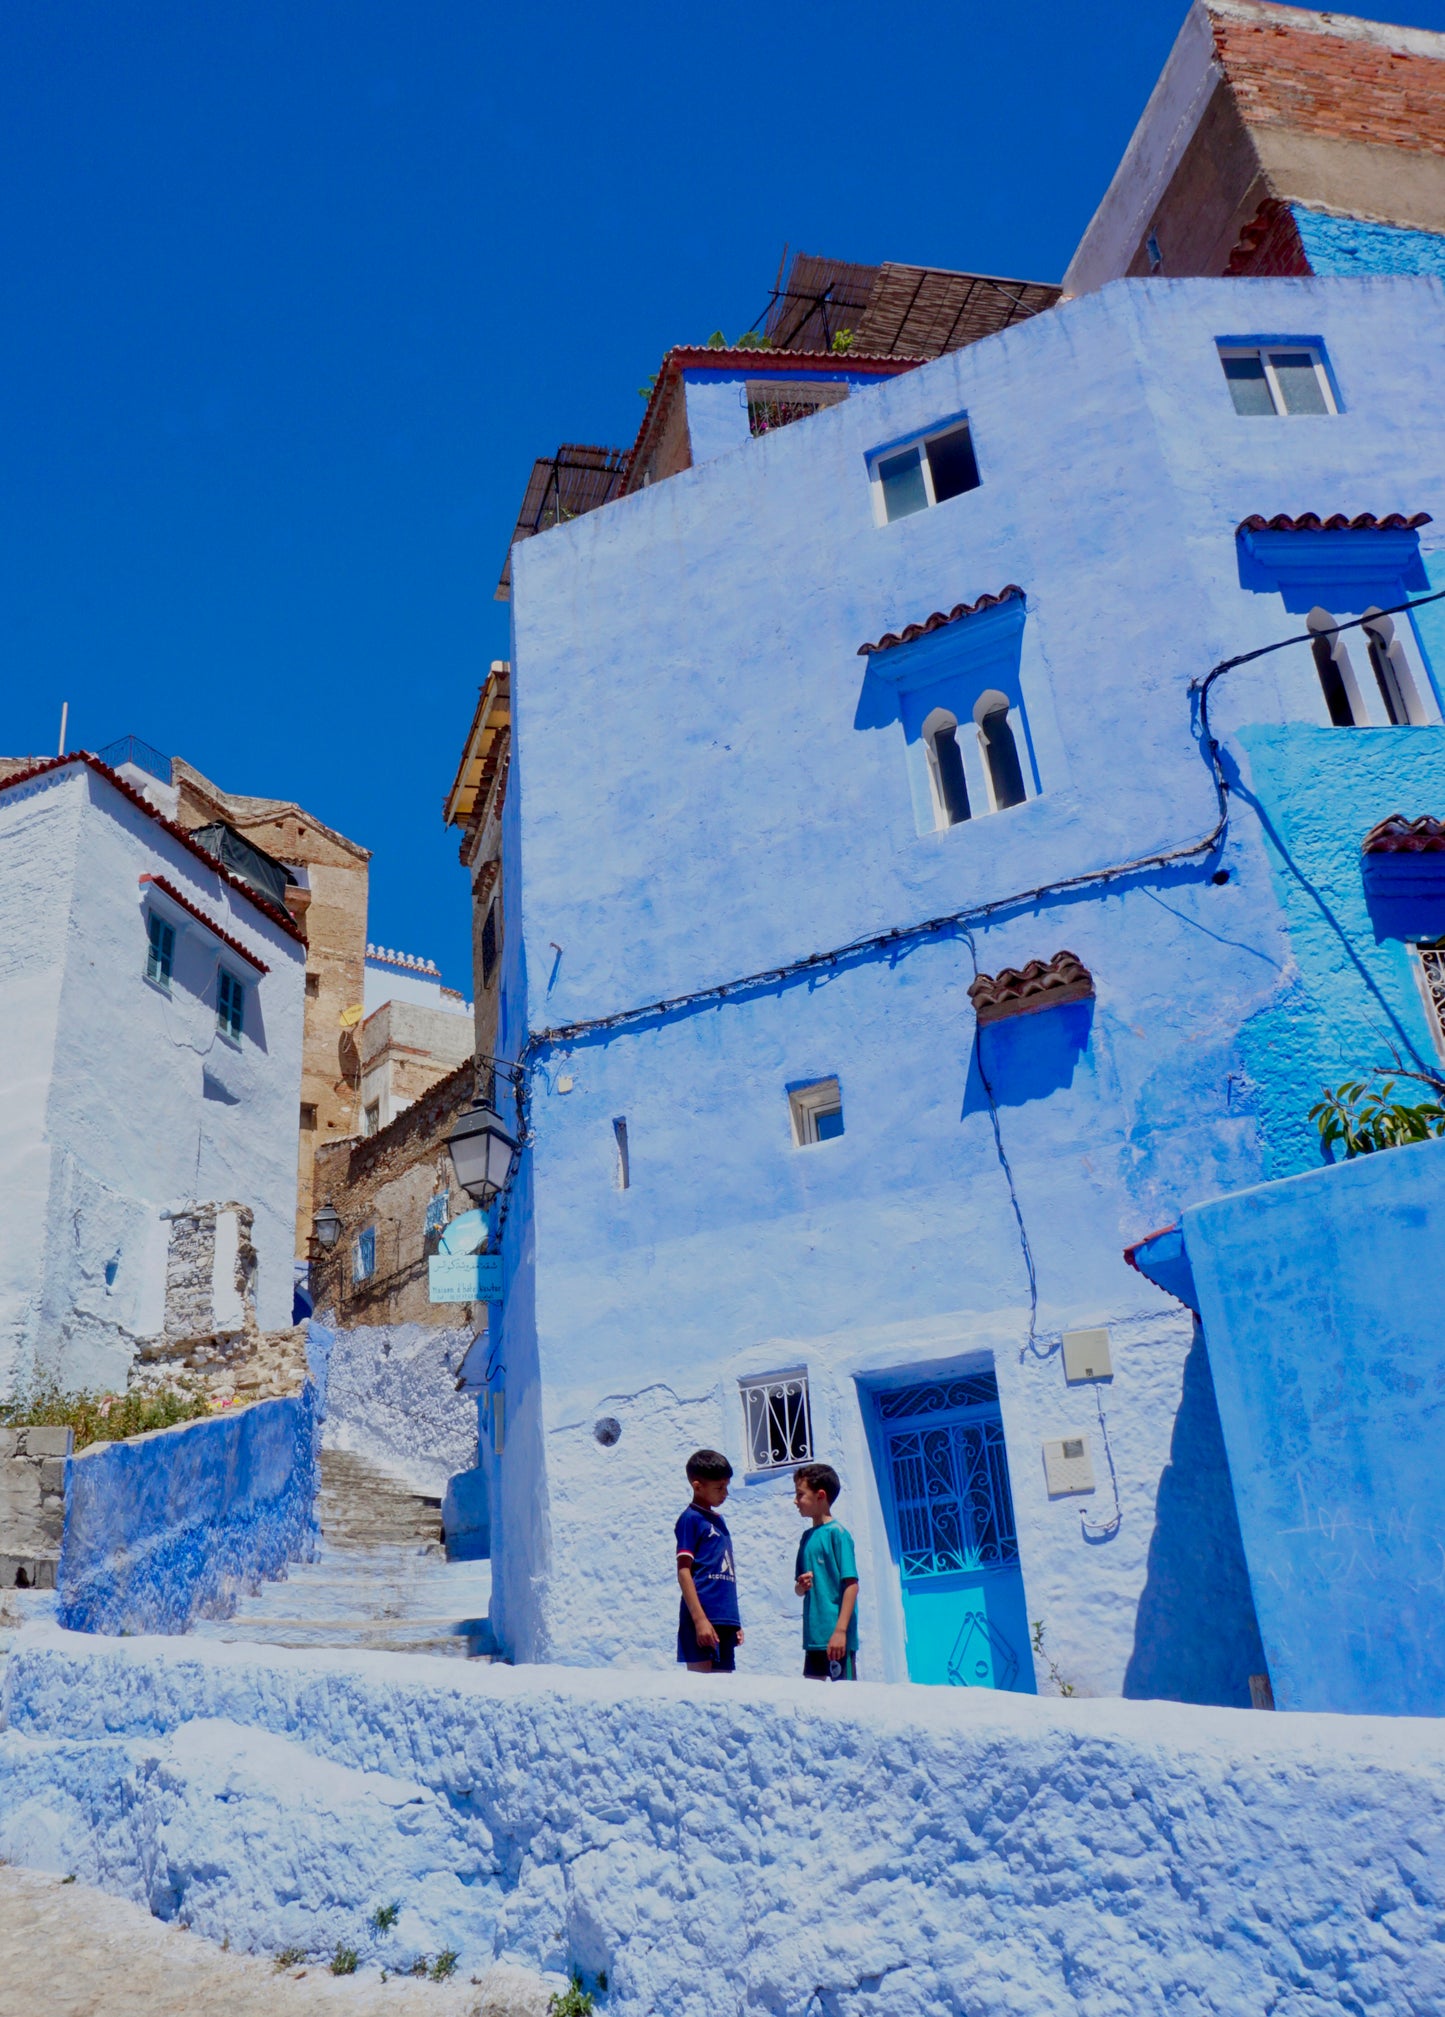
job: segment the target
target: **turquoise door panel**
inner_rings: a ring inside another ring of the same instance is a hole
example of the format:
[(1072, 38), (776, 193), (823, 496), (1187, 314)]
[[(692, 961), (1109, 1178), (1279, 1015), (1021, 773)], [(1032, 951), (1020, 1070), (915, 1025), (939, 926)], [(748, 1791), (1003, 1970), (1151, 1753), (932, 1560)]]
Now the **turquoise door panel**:
[(881, 1457), (882, 1491), (900, 1570), (909, 1679), (932, 1684), (1036, 1692), (1001, 1417), (992, 1373), (875, 1392), (875, 1449)]

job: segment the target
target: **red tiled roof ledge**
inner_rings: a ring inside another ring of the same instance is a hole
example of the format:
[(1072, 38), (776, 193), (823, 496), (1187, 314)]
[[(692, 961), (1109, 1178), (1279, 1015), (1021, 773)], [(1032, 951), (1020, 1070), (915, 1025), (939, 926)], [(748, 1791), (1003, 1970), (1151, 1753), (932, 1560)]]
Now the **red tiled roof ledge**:
[(885, 633), (879, 640), (861, 645), (857, 655), (867, 656), (897, 647), (1013, 598), (1024, 599), (1024, 591), (1016, 584), (1010, 583), (997, 594), (985, 594), (973, 603), (960, 603), (947, 612), (936, 611), (921, 623), (911, 624), (899, 633)]
[(270, 968), (255, 954), (208, 916), (165, 877), (151, 873), (142, 873), (138, 879), (140, 885), (158, 889), (177, 907), (201, 925), (217, 940), (246, 962), (262, 976), (269, 974)]
[(276, 905), (208, 853), (194, 839), (189, 831), (160, 812), (155, 806), (108, 765), (89, 751), (77, 751), (41, 761), (0, 780), (0, 793), (71, 765), (82, 764), (108, 781), (123, 796), (168, 833), (209, 870), (299, 944), (307, 945), (306, 934), (289, 912)]
[(1362, 844), (1362, 852), (1367, 855), (1395, 854), (1445, 853), (1445, 820), (1428, 814), (1412, 820), (1397, 812), (1377, 824), (1367, 835)]
[(1431, 514), (1422, 511), (1409, 516), (1396, 512), (1380, 518), (1369, 512), (1350, 517), (1338, 512), (1324, 519), (1311, 511), (1297, 516), (1278, 514), (1271, 517), (1255, 514), (1243, 519), (1236, 528), (1237, 533), (1272, 531), (1278, 532), (1387, 531), (1415, 530), (1432, 522)]
[(1093, 977), (1075, 953), (1063, 949), (1046, 962), (1035, 960), (1022, 969), (1004, 969), (994, 976), (979, 974), (967, 989), (980, 1025), (1091, 998), (1094, 993)]
[(742, 369), (760, 377), (777, 376), (820, 370), (840, 376), (850, 371), (870, 374), (897, 375), (931, 360), (894, 353), (871, 353), (860, 350), (809, 352), (763, 347), (714, 347), (694, 345), (673, 347), (666, 353), (662, 367)]

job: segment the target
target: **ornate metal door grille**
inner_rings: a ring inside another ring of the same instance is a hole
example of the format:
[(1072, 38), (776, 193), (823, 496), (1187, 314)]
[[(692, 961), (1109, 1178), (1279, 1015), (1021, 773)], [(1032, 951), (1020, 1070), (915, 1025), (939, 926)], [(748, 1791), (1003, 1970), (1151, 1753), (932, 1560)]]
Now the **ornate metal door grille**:
[(1019, 1561), (1001, 1420), (995, 1416), (891, 1432), (886, 1439), (898, 1518), (902, 1574), (905, 1581), (981, 1568), (1013, 1567)]

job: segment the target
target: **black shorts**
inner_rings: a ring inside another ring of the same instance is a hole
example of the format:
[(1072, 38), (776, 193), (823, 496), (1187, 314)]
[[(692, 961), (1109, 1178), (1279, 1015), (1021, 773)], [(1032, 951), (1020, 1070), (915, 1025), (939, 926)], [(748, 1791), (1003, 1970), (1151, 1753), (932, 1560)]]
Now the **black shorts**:
[(830, 1662), (826, 1649), (805, 1649), (803, 1674), (805, 1678), (813, 1678), (825, 1680), (856, 1680), (856, 1653), (848, 1652), (840, 1662)]
[(735, 1672), (735, 1652), (740, 1627), (726, 1624), (716, 1625), (719, 1643), (717, 1648), (705, 1650), (699, 1646), (692, 1616), (683, 1604), (680, 1609), (677, 1658), (679, 1663), (687, 1664), (709, 1662), (713, 1670), (719, 1672)]

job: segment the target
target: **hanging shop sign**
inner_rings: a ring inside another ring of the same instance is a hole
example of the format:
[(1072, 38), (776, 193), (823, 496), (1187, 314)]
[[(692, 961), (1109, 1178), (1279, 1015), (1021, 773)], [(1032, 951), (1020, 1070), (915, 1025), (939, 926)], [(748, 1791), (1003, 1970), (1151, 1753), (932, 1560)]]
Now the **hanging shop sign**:
[(502, 1263), (500, 1254), (477, 1254), (459, 1255), (442, 1253), (430, 1257), (428, 1264), (430, 1302), (437, 1303), (500, 1302), (502, 1298)]

